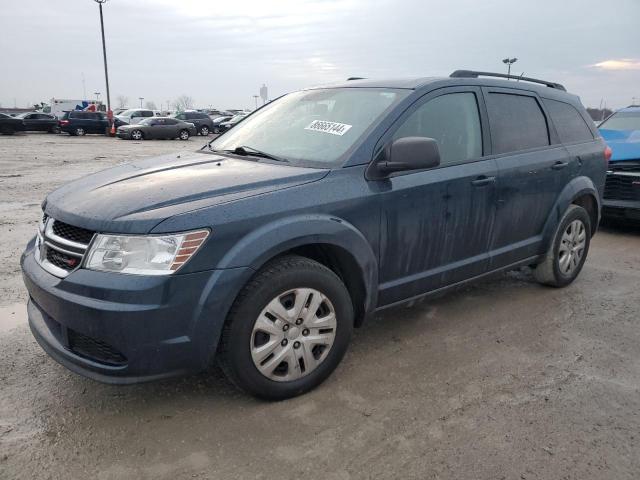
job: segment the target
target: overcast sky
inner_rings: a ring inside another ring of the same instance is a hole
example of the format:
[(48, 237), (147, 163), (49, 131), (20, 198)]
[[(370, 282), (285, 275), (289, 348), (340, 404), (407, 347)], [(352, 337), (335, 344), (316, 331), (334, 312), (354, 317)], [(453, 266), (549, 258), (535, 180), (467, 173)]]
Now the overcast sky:
[[(447, 75), (458, 68), (505, 71), (501, 58), (518, 57), (513, 72), (564, 83), (570, 91), (579, 95), (586, 106), (598, 106), (603, 98), (608, 106), (619, 107), (632, 103), (632, 97), (640, 97), (640, 0), (178, 0), (109, 0), (104, 6), (112, 105), (120, 94), (129, 97), (129, 106), (139, 106), (138, 96), (154, 102), (159, 108), (183, 93), (193, 97), (198, 107), (238, 108), (251, 107), (262, 83), (268, 84), (270, 98), (298, 88), (358, 76), (379, 78)], [(87, 97), (105, 90), (97, 3), (91, 0), (0, 0), (0, 105), (21, 107), (54, 98), (82, 99), (84, 75)]]

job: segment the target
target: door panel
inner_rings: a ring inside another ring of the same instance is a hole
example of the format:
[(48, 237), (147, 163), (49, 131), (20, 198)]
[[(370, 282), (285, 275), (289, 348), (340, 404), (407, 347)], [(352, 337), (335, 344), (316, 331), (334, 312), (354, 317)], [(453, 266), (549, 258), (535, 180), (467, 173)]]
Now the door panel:
[(497, 206), (494, 231), (491, 242), (491, 254), (490, 269), (500, 268), (542, 253), (542, 235), (544, 226), (561, 191), (568, 181), (570, 162), (567, 151), (559, 142), (543, 104), (534, 92), (504, 88), (483, 87), (491, 130), (492, 144), (498, 171)]
[(381, 142), (387, 144), (397, 138), (408, 136), (420, 136), (434, 138), (438, 144), (441, 156), (441, 167), (426, 171), (394, 176), (381, 182), (381, 214), (380, 283), (379, 304), (384, 305), (400, 301), (484, 273), (488, 267), (489, 257), (488, 253), (495, 212), (497, 167), (494, 160), (482, 157), (488, 138), (482, 125), (486, 122), (479, 89), (471, 87), (453, 87), (435, 91), (420, 99), (401, 116)]
[(561, 146), (532, 152), (510, 155), (496, 159), (498, 170), (498, 202), (496, 214), (496, 223), (492, 243), (491, 268), (499, 268), (540, 253), (543, 229), (562, 187), (567, 183), (566, 176), (568, 168), (557, 170), (555, 166), (567, 162), (567, 151)]

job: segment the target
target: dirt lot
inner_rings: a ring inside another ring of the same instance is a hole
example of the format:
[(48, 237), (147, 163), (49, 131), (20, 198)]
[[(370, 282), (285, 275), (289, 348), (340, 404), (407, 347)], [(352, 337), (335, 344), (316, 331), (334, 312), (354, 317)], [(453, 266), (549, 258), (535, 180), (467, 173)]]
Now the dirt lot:
[(45, 355), (28, 331), (25, 315), (26, 292), (20, 279), (19, 254), (35, 230), (42, 200), (48, 191), (81, 175), (138, 157), (196, 148), (204, 142), (201, 137), (185, 141), (130, 142), (100, 137), (75, 137), (31, 134), (0, 138), (0, 261), (5, 266), (0, 272), (0, 479), (59, 479), (153, 479), (314, 478), (637, 479), (640, 471), (640, 229), (604, 228), (594, 239), (585, 269), (573, 286), (560, 290), (538, 286), (527, 271), (513, 272), (415, 307), (390, 310), (357, 332), (345, 361), (325, 384), (307, 396), (279, 403), (263, 403), (236, 392), (216, 370), (187, 378), (127, 387), (105, 386), (72, 374)]

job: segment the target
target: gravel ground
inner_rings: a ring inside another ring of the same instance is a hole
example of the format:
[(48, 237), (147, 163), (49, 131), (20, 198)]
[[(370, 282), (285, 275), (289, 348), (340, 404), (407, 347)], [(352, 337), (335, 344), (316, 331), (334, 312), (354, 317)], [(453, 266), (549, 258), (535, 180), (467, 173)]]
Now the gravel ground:
[(5, 266), (0, 272), (0, 479), (139, 479), (350, 478), (457, 479), (638, 479), (640, 468), (640, 229), (606, 227), (595, 236), (588, 261), (578, 281), (563, 290), (536, 285), (527, 270), (512, 272), (416, 306), (387, 311), (357, 332), (344, 362), (324, 385), (303, 397), (277, 403), (260, 402), (235, 391), (216, 370), (181, 379), (124, 387), (102, 385), (71, 373), (46, 356), (29, 333), (25, 316), (26, 292), (20, 279), (19, 254), (35, 231), (44, 195), (64, 182), (123, 161), (201, 146), (201, 136), (188, 142), (170, 141), (129, 142), (101, 137), (31, 134), (0, 138), (0, 261)]

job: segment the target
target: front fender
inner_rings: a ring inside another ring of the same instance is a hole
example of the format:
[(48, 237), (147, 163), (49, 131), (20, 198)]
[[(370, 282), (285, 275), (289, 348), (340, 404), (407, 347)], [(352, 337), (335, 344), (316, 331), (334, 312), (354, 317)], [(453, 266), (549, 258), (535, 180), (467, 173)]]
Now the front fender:
[(558, 197), (544, 227), (543, 234), (543, 239), (544, 251), (546, 252), (561, 219), (568, 208), (576, 199), (585, 195), (591, 196), (597, 205), (597, 219), (600, 220), (601, 202), (600, 196), (594, 182), (588, 177), (582, 175), (571, 180), (564, 188)]
[(280, 254), (297, 247), (322, 244), (339, 247), (350, 255), (358, 266), (365, 289), (365, 301), (364, 310), (367, 315), (373, 311), (377, 302), (378, 262), (370, 244), (358, 229), (350, 223), (334, 216), (319, 214), (307, 214), (279, 219), (264, 225), (243, 237), (226, 253), (219, 263), (217, 268), (224, 269), (240, 267), (250, 267), (256, 271), (269, 260)]

